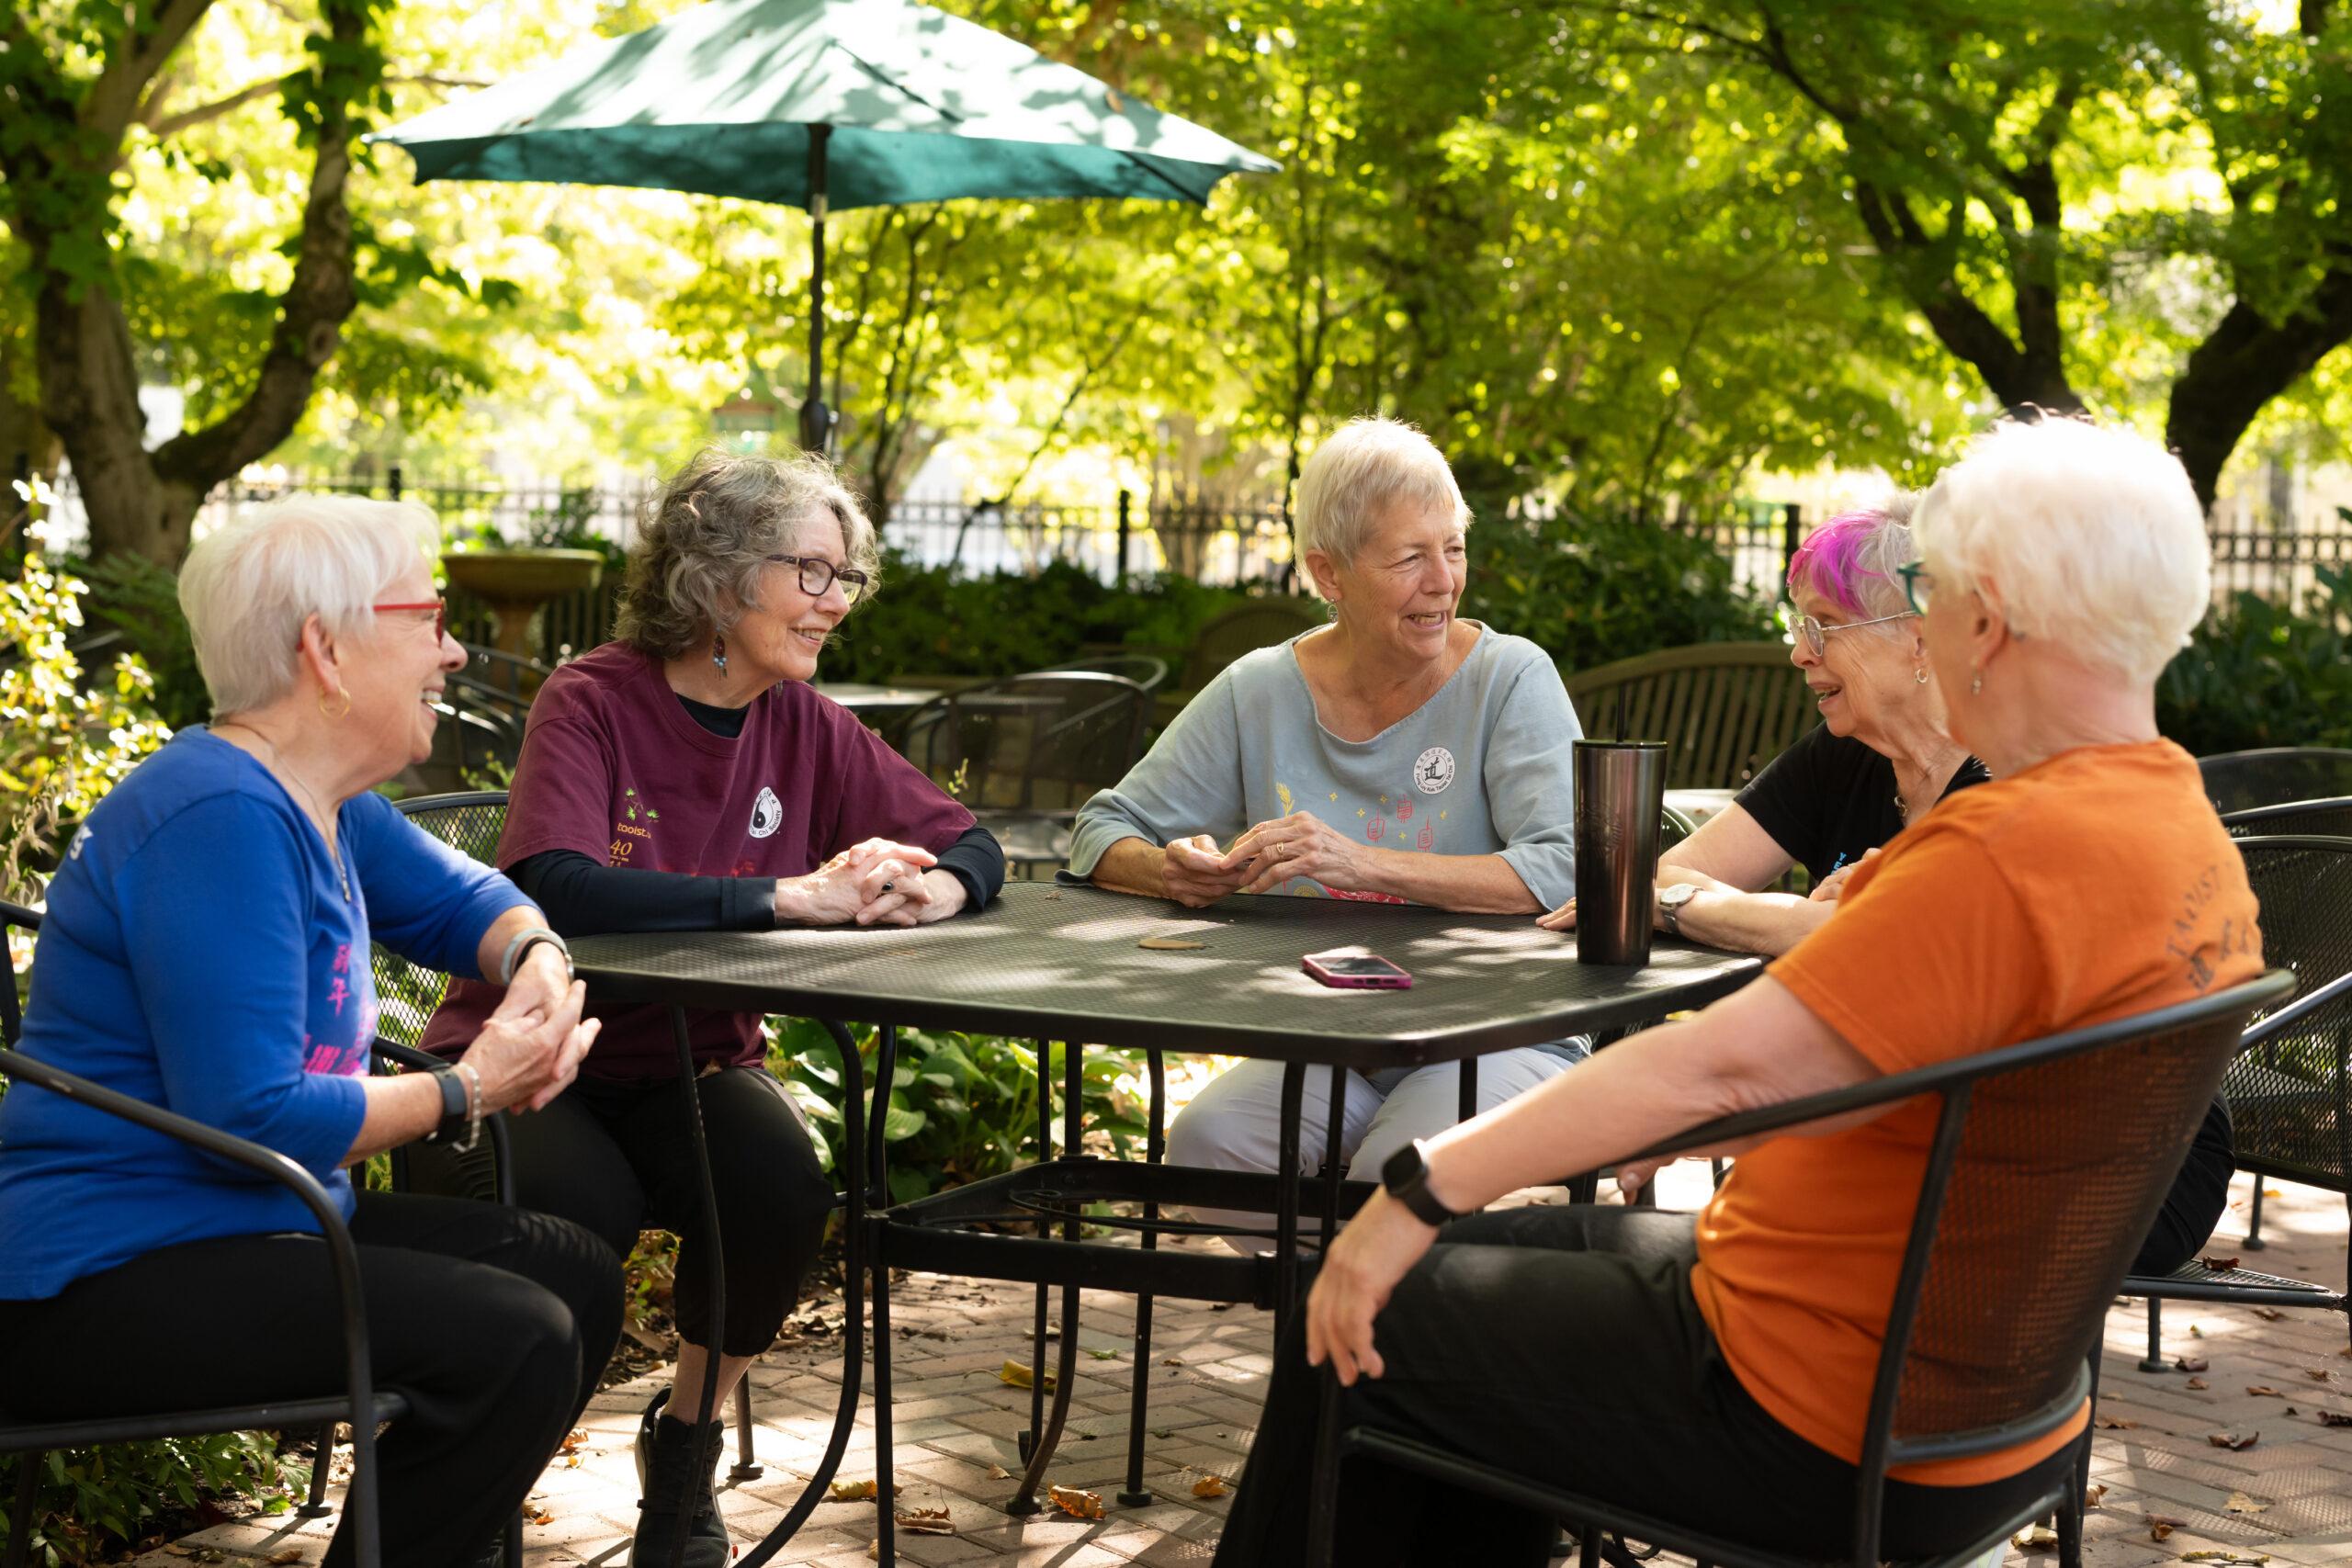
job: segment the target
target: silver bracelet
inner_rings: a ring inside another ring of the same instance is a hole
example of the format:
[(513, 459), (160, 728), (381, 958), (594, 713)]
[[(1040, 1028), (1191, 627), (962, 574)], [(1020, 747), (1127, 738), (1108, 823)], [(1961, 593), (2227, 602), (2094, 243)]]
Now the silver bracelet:
[(466, 1079), (468, 1087), (468, 1128), (463, 1141), (452, 1145), (456, 1152), (466, 1153), (473, 1149), (479, 1140), (482, 1118), (482, 1088), (479, 1072), (468, 1063), (455, 1063), (455, 1070)]
[(543, 942), (554, 945), (563, 956), (568, 980), (572, 977), (572, 966), (568, 946), (559, 933), (546, 927), (526, 928), (511, 939), (505, 949), (502, 964), (501, 984), (512, 985), (517, 966), (531, 946)]

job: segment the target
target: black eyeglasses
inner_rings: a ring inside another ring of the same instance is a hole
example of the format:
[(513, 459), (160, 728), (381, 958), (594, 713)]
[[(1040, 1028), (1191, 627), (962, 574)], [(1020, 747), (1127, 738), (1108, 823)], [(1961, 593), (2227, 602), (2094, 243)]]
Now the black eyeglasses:
[(822, 558), (788, 555), (774, 555), (767, 558), (772, 563), (797, 566), (798, 570), (798, 582), (802, 592), (813, 597), (820, 597), (838, 581), (845, 602), (854, 604), (870, 584), (870, 575), (864, 570), (837, 568)]

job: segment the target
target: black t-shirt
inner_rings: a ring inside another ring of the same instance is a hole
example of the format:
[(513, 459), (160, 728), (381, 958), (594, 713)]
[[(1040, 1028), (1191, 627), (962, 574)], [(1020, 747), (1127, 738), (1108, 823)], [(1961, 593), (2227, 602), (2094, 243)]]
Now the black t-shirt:
[[(1905, 826), (1895, 801), (1896, 785), (1892, 761), (1855, 739), (1838, 737), (1822, 725), (1810, 731), (1775, 759), (1736, 795), (1736, 801), (1792, 859), (1804, 866), (1815, 883), (1891, 840)], [(1986, 766), (1971, 755), (1956, 769), (1944, 795), (1989, 781)]]

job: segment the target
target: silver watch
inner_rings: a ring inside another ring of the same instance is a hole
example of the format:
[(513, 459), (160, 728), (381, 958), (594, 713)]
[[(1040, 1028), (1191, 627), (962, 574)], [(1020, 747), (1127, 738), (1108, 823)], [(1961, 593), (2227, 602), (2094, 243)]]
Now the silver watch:
[(1701, 890), (1695, 884), (1679, 883), (1661, 889), (1657, 896), (1657, 902), (1668, 934), (1679, 938), (1679, 913)]

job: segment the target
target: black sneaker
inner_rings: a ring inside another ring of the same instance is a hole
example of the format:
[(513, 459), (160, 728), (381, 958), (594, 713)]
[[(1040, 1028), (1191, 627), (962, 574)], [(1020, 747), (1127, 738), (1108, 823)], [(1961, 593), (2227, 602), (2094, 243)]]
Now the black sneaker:
[(664, 1417), (661, 1413), (670, 1395), (666, 1390), (653, 1398), (641, 1422), (635, 1450), (640, 1483), (640, 1517), (629, 1558), (630, 1568), (669, 1568), (679, 1535), (685, 1536), (682, 1568), (727, 1568), (734, 1550), (717, 1508), (714, 1476), (724, 1446), (726, 1424), (718, 1420), (700, 1427)]

